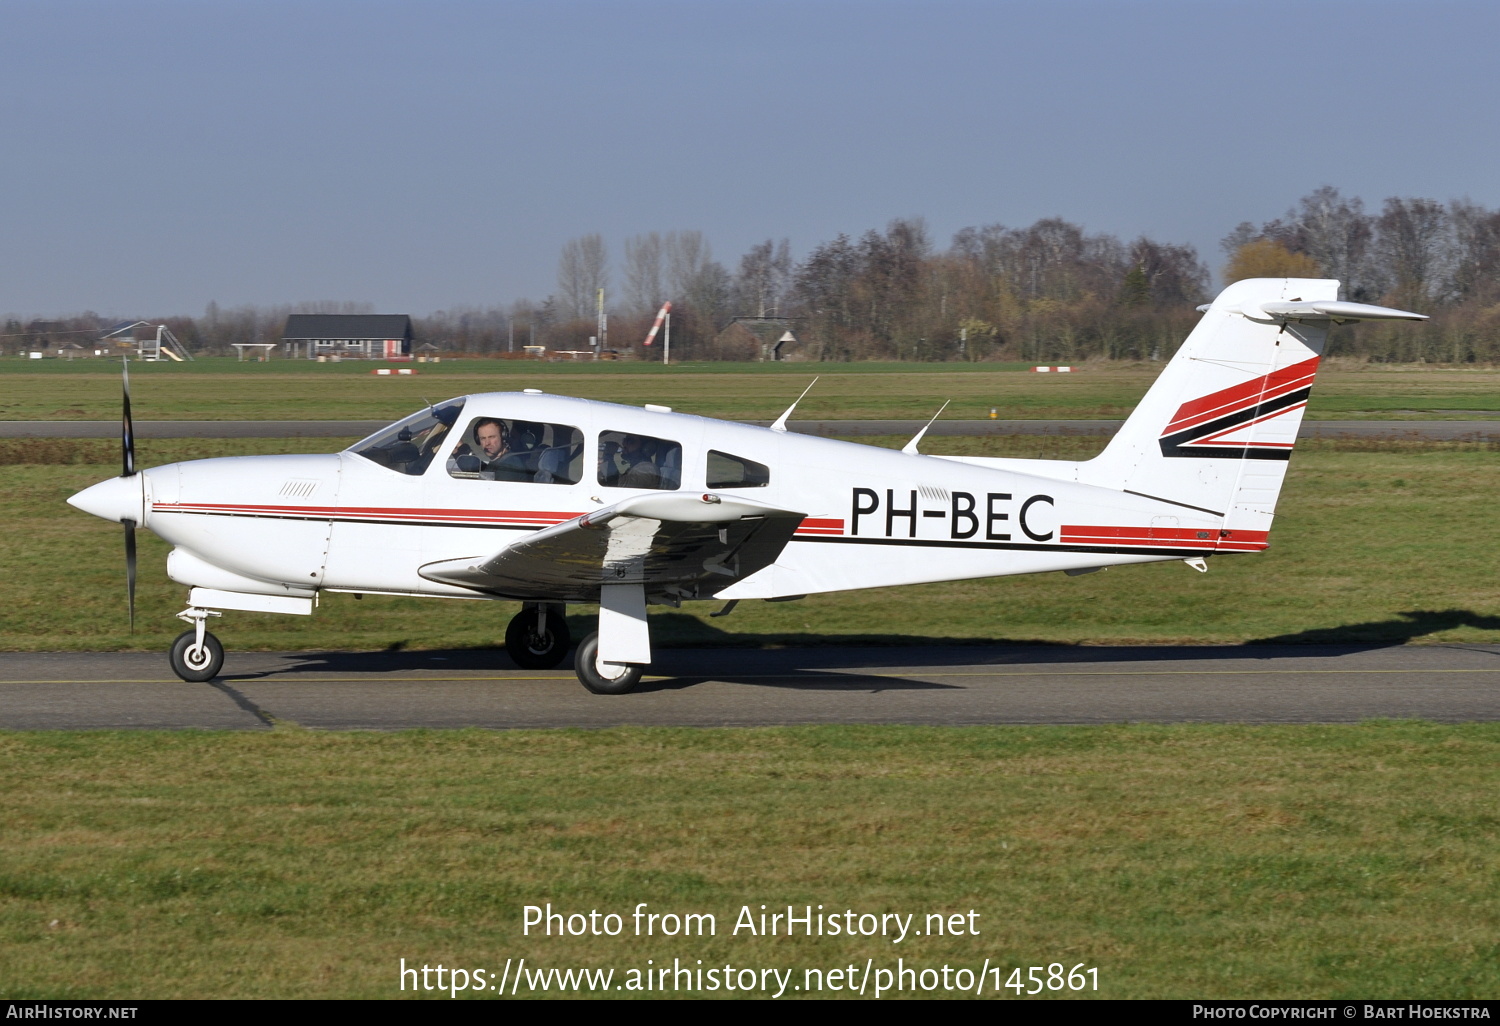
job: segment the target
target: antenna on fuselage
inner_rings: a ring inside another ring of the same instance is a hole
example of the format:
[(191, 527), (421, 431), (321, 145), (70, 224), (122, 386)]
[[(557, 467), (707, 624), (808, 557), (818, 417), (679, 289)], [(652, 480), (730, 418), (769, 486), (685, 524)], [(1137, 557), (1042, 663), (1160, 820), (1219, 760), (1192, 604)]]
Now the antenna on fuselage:
[(914, 455), (920, 454), (917, 447), (927, 431), (952, 401), (948, 399), (935, 415), (923, 426), (909, 443), (902, 449), (903, 453)]
[(788, 431), (787, 423), (791, 415), (800, 401), (808, 394), (818, 379), (816, 376), (803, 392), (771, 426), (770, 430), (784, 433)]

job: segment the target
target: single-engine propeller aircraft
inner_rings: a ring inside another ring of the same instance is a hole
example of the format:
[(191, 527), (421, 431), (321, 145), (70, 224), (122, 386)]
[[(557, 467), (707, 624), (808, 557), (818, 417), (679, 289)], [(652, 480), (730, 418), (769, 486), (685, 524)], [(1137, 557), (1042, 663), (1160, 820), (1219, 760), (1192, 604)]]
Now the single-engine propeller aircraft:
[(1081, 574), (1112, 565), (1180, 559), (1201, 570), (1210, 555), (1262, 551), (1330, 323), (1424, 317), (1420, 314), (1337, 300), (1338, 281), (1253, 278), (1223, 289), (1124, 425), (1098, 456), (1082, 462), (923, 455), (917, 451), (926, 427), (901, 452), (787, 432), (790, 408), (770, 428), (537, 392), (475, 394), (428, 407), (336, 454), (218, 458), (135, 470), (127, 378), (123, 427), (123, 473), (69, 498), (81, 510), (124, 525), (132, 619), (137, 525), (172, 543), (167, 575), (190, 589), (182, 619), (192, 626), (171, 645), (170, 665), (184, 680), (210, 680), (222, 667), (224, 647), (205, 627), (208, 617), (235, 610), (311, 615), (322, 591), (522, 602), (506, 633), (506, 652), (523, 668), (555, 667), (571, 647), (563, 610), (567, 603), (599, 603), (598, 629), (576, 648), (575, 671), (586, 689), (607, 695), (629, 691), (652, 659), (646, 607), (697, 600), (784, 600), (821, 592), (1052, 571)]

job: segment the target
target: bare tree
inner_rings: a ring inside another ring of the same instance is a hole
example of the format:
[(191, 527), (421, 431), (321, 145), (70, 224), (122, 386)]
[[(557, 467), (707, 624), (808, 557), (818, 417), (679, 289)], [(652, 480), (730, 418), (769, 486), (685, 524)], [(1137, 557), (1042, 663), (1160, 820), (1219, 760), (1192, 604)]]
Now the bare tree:
[(563, 248), (559, 263), (558, 278), (560, 314), (566, 319), (587, 318), (595, 309), (597, 290), (607, 285), (608, 256), (604, 241), (599, 234), (590, 234), (569, 241)]
[(1196, 304), (1202, 302), (1207, 287), (1208, 273), (1193, 246), (1159, 243), (1143, 236), (1131, 245), (1128, 259), (1133, 269), (1139, 269), (1146, 296), (1154, 304)]
[(668, 289), (675, 296), (686, 297), (692, 286), (712, 259), (710, 246), (700, 231), (669, 232), (664, 239), (664, 252), (666, 263)]
[(1442, 204), (1430, 199), (1389, 197), (1377, 222), (1378, 233), (1376, 244), (1391, 289), (1399, 302), (1418, 307), (1444, 297), (1450, 286), (1449, 267), (1451, 260), (1449, 213)]
[(760, 317), (780, 316), (791, 280), (791, 262), (788, 239), (784, 239), (778, 244), (769, 239), (753, 247), (742, 257), (735, 283), (735, 291), (738, 307), (742, 314)]
[(1059, 218), (1046, 218), (1024, 229), (1008, 229), (998, 225), (964, 229), (955, 236), (952, 253), (988, 277), (1002, 279), (1015, 295), (1026, 300), (1046, 299), (1070, 302), (1089, 294), (1099, 296), (1113, 294), (1129, 269), (1125, 248), (1112, 234), (1088, 235), (1080, 226)]
[(1378, 295), (1371, 278), (1370, 245), (1373, 234), (1373, 219), (1364, 212), (1363, 201), (1357, 197), (1345, 200), (1336, 188), (1326, 185), (1301, 199), (1298, 208), (1288, 213), (1286, 220), (1295, 225), (1294, 252), (1303, 252), (1317, 263), (1323, 275), (1340, 280), (1348, 297), (1355, 299), (1373, 300)]
[(663, 240), (657, 232), (635, 236), (626, 241), (624, 251), (625, 297), (627, 306), (635, 313), (649, 313), (657, 309), (668, 298), (665, 287)]
[(1449, 202), (1449, 213), (1455, 249), (1453, 275), (1454, 297), (1461, 301), (1474, 300), (1491, 303), (1500, 291), (1500, 214), (1466, 199)]

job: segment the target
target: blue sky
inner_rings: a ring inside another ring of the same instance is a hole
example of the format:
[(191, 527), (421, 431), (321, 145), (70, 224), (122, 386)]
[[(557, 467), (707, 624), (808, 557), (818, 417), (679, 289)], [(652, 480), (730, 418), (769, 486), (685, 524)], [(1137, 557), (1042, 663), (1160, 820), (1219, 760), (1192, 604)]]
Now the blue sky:
[(1323, 183), (1377, 205), (1389, 194), (1500, 203), (1500, 78), (1494, 62), (1500, 3), (1058, 1), (1054, 2), (658, 2), (457, 3), (0, 0), (0, 140), (0, 312), (47, 316), (89, 309), (121, 317), (201, 312), (210, 299), (225, 307), (327, 299), (369, 301), (382, 311), (419, 313), (549, 294), (564, 241), (598, 231), (618, 259), (627, 236), (648, 231), (702, 230), (727, 266), (760, 239), (789, 237), (799, 259), (820, 242), (921, 215), (941, 246), (962, 226), (1063, 216), (1096, 231), (1193, 243), (1214, 267), (1223, 261), (1216, 242), (1239, 221), (1271, 218)]

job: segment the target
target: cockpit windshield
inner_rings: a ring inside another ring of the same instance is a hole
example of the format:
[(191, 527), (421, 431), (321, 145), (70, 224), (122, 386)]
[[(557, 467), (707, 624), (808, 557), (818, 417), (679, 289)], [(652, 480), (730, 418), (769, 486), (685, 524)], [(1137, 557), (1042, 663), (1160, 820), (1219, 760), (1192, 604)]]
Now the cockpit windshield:
[(439, 448), (452, 437), (449, 433), (464, 407), (465, 397), (460, 397), (427, 408), (379, 431), (346, 450), (392, 470), (409, 475), (420, 475), (425, 471)]

